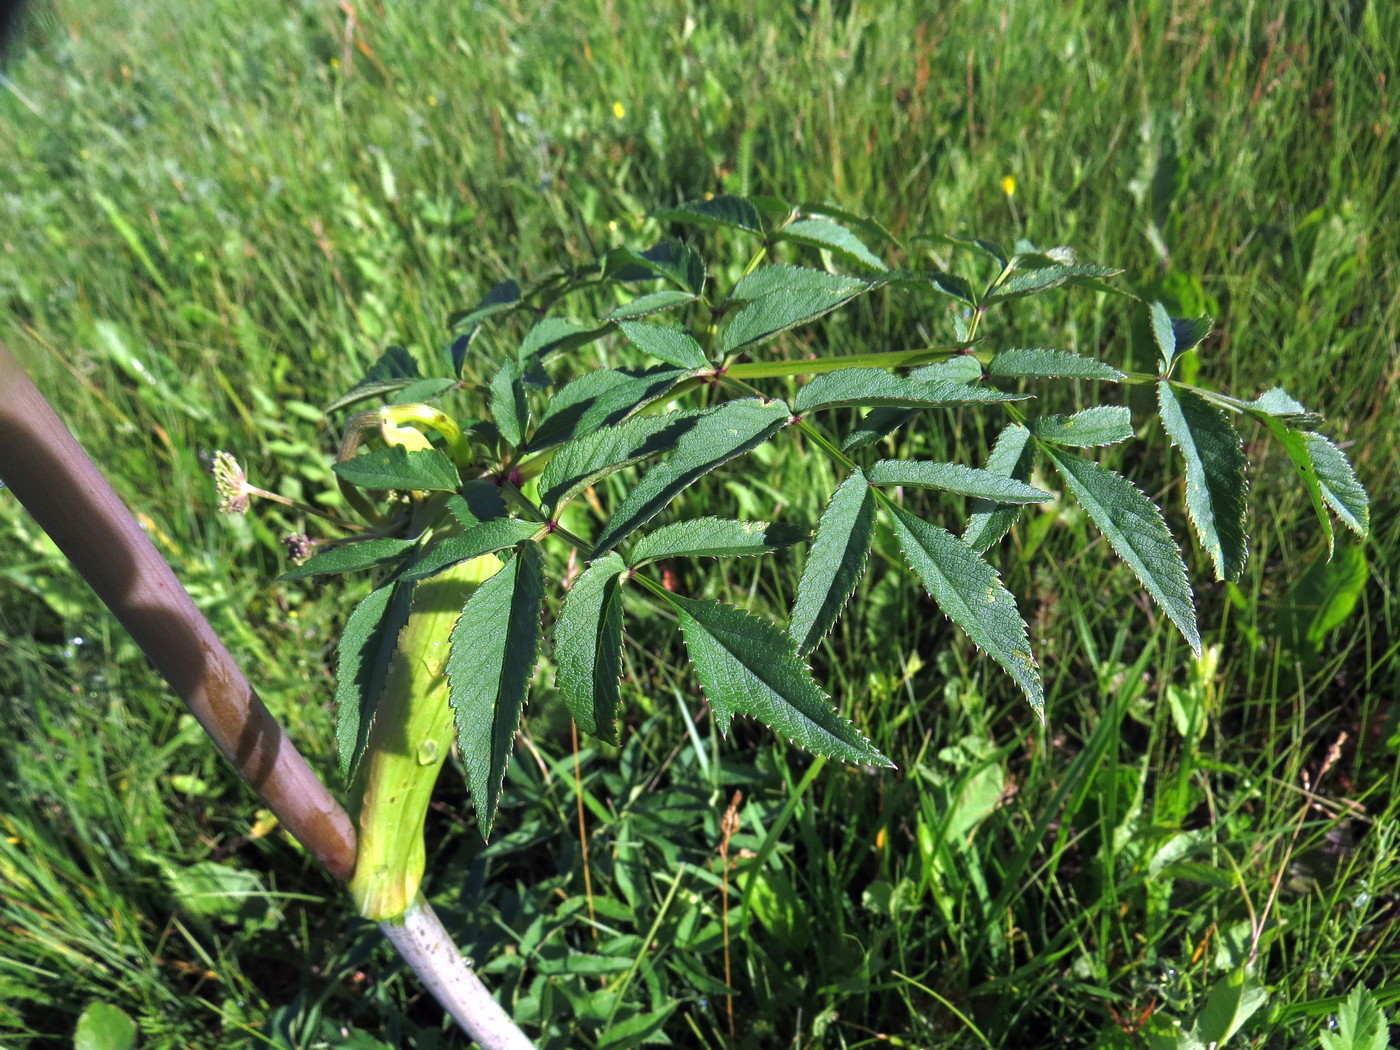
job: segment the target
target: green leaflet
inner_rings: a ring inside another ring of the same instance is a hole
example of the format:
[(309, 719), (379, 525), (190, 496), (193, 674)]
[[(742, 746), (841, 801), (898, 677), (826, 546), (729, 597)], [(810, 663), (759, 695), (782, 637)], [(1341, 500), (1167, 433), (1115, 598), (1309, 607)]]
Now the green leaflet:
[(997, 472), (969, 467), (963, 464), (926, 461), (881, 460), (866, 471), (871, 485), (904, 485), (936, 488), (1000, 503), (1025, 504), (1046, 502), (1054, 499), (1054, 495)]
[(734, 714), (749, 714), (811, 752), (853, 763), (892, 766), (851, 723), (840, 716), (800, 658), (791, 637), (774, 625), (733, 607), (711, 600), (696, 600), (668, 594), (668, 599), (677, 609), (685, 645), (722, 733), (726, 734)]
[(637, 318), (670, 309), (695, 300), (696, 296), (690, 292), (677, 290), (663, 290), (644, 295), (615, 308), (604, 316), (603, 320), (614, 321)]
[(628, 568), (619, 555), (611, 553), (591, 562), (573, 583), (561, 607), (555, 625), (555, 653), (558, 687), (575, 721), (584, 732), (614, 744), (619, 743), (617, 728), (622, 632), (621, 574)]
[(765, 402), (758, 399), (741, 399), (726, 403), (701, 415), (677, 440), (674, 453), (668, 460), (651, 468), (618, 507), (597, 540), (594, 549), (595, 556), (606, 552), (660, 511), (679, 492), (705, 474), (768, 439), (790, 420), (788, 407), (780, 401)]
[(607, 254), (606, 275), (618, 280), (666, 278), (698, 296), (703, 290), (705, 273), (703, 261), (695, 250), (676, 238), (668, 237), (642, 253), (629, 248), (617, 248)]
[(891, 520), (905, 558), (938, 605), (975, 643), (1001, 665), (1024, 692), (1037, 715), (1043, 717), (1043, 688), (1029, 644), (1027, 628), (1017, 609), (1014, 597), (1006, 590), (995, 570), (958, 538), (896, 506), (890, 506)]
[(703, 414), (703, 410), (685, 410), (658, 416), (637, 416), (611, 427), (603, 428), (583, 438), (571, 441), (557, 450), (540, 476), (539, 487), (542, 507), (553, 513), (584, 489), (611, 474), (641, 460), (674, 449), (681, 436), (694, 426)]
[(987, 376), (1003, 378), (1064, 378), (1118, 381), (1124, 378), (1124, 373), (1099, 359), (1052, 349), (1037, 348), (1013, 349), (999, 351), (987, 366)]
[(503, 439), (512, 446), (518, 447), (522, 442), (528, 421), (528, 410), (521, 381), (521, 370), (515, 362), (508, 362), (495, 373), (490, 382), (489, 410)]
[(658, 367), (642, 371), (601, 369), (589, 372), (567, 384), (554, 394), (536, 432), (531, 436), (530, 448), (535, 451), (563, 442), (583, 437), (603, 427), (614, 425), (671, 389), (687, 372), (681, 369)]
[(1337, 1011), (1335, 1030), (1323, 1029), (1319, 1034), (1322, 1050), (1390, 1050), (1391, 1044), (1388, 1020), (1372, 992), (1363, 985), (1357, 984)]
[[(842, 451), (849, 452), (872, 444), (913, 419), (922, 410), (893, 407), (877, 407), (867, 414), (846, 436), (841, 445)], [(982, 365), (972, 355), (958, 355), (949, 359), (916, 368), (908, 375), (911, 380), (926, 382), (938, 380), (956, 383), (970, 383), (982, 378)]]
[(462, 483), (448, 456), (434, 449), (408, 450), (400, 445), (361, 454), (333, 465), (334, 472), (346, 482), (367, 490), (388, 490), (393, 489), (439, 491), (453, 491)]
[(745, 198), (729, 195), (720, 195), (708, 200), (690, 201), (655, 214), (655, 218), (662, 222), (684, 222), (707, 227), (727, 226), (755, 233), (763, 233), (762, 221), (757, 210), (751, 202)]
[(451, 634), (451, 648), (446, 667), (458, 741), (483, 838), (489, 835), (534, 667), (541, 630), (540, 617), (544, 595), (542, 558), (537, 544), (528, 543), (498, 572), (485, 581), (467, 601)]
[[(1002, 430), (986, 463), (985, 471), (1024, 481), (1029, 478), (1034, 462), (1036, 445), (1031, 441), (1031, 432), (1021, 424), (1011, 423)], [(973, 505), (969, 521), (962, 538), (969, 547), (980, 554), (1004, 537), (1015, 522), (1020, 512), (1020, 506), (999, 504), (986, 500), (976, 500)]]
[(1367, 494), (1358, 481), (1350, 464), (1341, 450), (1320, 433), (1306, 432), (1304, 436), (1316, 473), (1322, 497), (1344, 524), (1364, 540), (1369, 530), (1369, 503)]
[(1056, 288), (1068, 283), (1082, 283), (1087, 279), (1096, 279), (1113, 276), (1122, 270), (1091, 264), (1053, 264), (1033, 269), (1020, 270), (990, 292), (983, 300), (984, 305), (1003, 300), (1020, 297)]
[(646, 561), (669, 557), (720, 556), (743, 556), (764, 554), (782, 549), (807, 538), (807, 531), (790, 524), (705, 517), (677, 522), (660, 528), (639, 539), (628, 555), (627, 564), (634, 568)]
[(377, 706), (402, 627), (407, 622), (414, 589), (413, 585), (391, 581), (375, 589), (357, 604), (347, 619), (337, 647), (336, 716), (336, 736), (340, 770), (347, 783), (354, 777), (364, 752)]
[(1130, 438), (1134, 435), (1129, 407), (1104, 405), (1087, 408), (1070, 416), (1052, 415), (1028, 420), (1031, 432), (1041, 441), (1073, 447), (1089, 447), (1110, 445)]
[(517, 349), (517, 364), (522, 371), (526, 371), (551, 352), (568, 349), (587, 344), (605, 334), (608, 330), (606, 326), (592, 325), (582, 325), (564, 318), (544, 318), (534, 325), (526, 335)]
[(498, 313), (512, 309), (521, 301), (521, 289), (517, 281), (509, 279), (493, 286), (474, 308), (452, 313), (448, 319), (449, 326), (454, 329), (474, 328), (482, 321)]
[(1198, 345), (1211, 332), (1212, 320), (1208, 315), (1192, 318), (1172, 318), (1163, 303), (1153, 302), (1149, 309), (1149, 319), (1154, 338), (1160, 352), (1160, 366), (1163, 374), (1168, 373), (1177, 357)]
[(847, 227), (825, 217), (799, 219), (775, 232), (775, 239), (787, 240), (832, 251), (846, 258), (876, 270), (884, 271), (889, 268)]
[(399, 391), (421, 378), (417, 363), (404, 347), (391, 345), (368, 370), (363, 378), (346, 393), (330, 403), (324, 411), (328, 414), (361, 400)]
[(1163, 381), (1157, 384), (1160, 413), (1166, 432), (1185, 458), (1186, 506), (1200, 544), (1213, 561), (1217, 580), (1236, 580), (1240, 577), (1247, 554), (1245, 527), (1246, 462), (1241, 439), (1222, 410), (1194, 392)]
[(690, 370), (704, 369), (709, 366), (702, 347), (690, 334), (679, 329), (633, 321), (623, 321), (618, 326), (626, 338), (644, 352), (675, 367)]
[(1334, 531), (1327, 509), (1327, 505), (1309, 447), (1307, 434), (1290, 428), (1285, 420), (1271, 415), (1255, 415), (1284, 449), (1294, 464), (1309, 495), (1324, 535), (1330, 559), (1334, 549)]
[(463, 529), (469, 529), (483, 522), (505, 517), (509, 512), (499, 486), (482, 479), (474, 479), (463, 483), (459, 494), (448, 497), (447, 508), (452, 516)]
[(314, 576), (336, 574), (376, 567), (401, 557), (410, 549), (416, 545), (417, 541), (391, 538), (380, 538), (349, 543), (335, 547), (317, 554), (301, 565), (290, 570), (282, 576), (282, 580), (296, 580)]
[(462, 534), (442, 538), (414, 562), (400, 577), (407, 582), (429, 578), (462, 561), (517, 546), (541, 530), (541, 523), (501, 517), (472, 527)]
[(1042, 448), (1085, 511), (1119, 556), (1127, 563), (1156, 602), (1175, 623), (1198, 658), (1202, 652), (1193, 599), (1181, 553), (1168, 530), (1160, 510), (1128, 479), (1091, 461), (1064, 452), (1046, 444)]
[(1031, 395), (1011, 393), (944, 380), (923, 381), (913, 377), (898, 377), (882, 369), (853, 368), (816, 376), (799, 390), (795, 402), (796, 411), (803, 413), (838, 405), (883, 406), (907, 407), (924, 405), (1016, 401), (1028, 399)]
[(750, 300), (733, 313), (720, 335), (719, 350), (725, 354), (775, 335), (816, 318), (847, 303), (873, 286), (870, 281), (794, 266), (776, 265), (761, 267), (739, 281), (731, 293), (731, 300)]
[(874, 519), (874, 499), (865, 476), (858, 467), (834, 493), (819, 522), (798, 587), (790, 622), (789, 632), (797, 644), (799, 652), (805, 654), (814, 648), (832, 627), (863, 573), (869, 555)]
[(1317, 426), (1322, 422), (1322, 415), (1311, 412), (1280, 388), (1276, 387), (1268, 390), (1252, 401), (1246, 402), (1231, 398), (1226, 399), (1235, 406), (1262, 420), (1263, 415), (1273, 417), (1291, 429), (1302, 429)]

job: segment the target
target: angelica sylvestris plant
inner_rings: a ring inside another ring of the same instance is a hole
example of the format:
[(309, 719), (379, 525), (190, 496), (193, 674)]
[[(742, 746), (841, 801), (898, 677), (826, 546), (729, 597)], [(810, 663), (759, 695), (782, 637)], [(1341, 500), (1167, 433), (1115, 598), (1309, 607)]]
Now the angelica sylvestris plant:
[[(1368, 530), (1368, 501), (1342, 452), (1316, 429), (1320, 419), (1278, 388), (1247, 401), (1182, 381), (1178, 365), (1212, 330), (1209, 317), (1173, 318), (1160, 303), (1143, 304), (1158, 354), (1152, 373), (1132, 372), (1048, 340), (1002, 345), (984, 337), (985, 317), (1012, 302), (1078, 285), (1111, 292), (1114, 269), (1079, 261), (1071, 251), (943, 237), (957, 269), (890, 270), (870, 245), (886, 243), (879, 227), (834, 209), (724, 196), (663, 212), (662, 221), (745, 252), (736, 280), (716, 277), (691, 241), (667, 237), (646, 251), (612, 250), (590, 266), (552, 275), (527, 288), (506, 281), (457, 319), (441, 376), (424, 375), (406, 352), (392, 348), (332, 410), (356, 409), (335, 467), (347, 503), (365, 519), (364, 532), (336, 540), (289, 573), (291, 579), (372, 570), (378, 585), (350, 614), (338, 651), (338, 736), (343, 770), (361, 796), (359, 864), (352, 887), (366, 916), (389, 920), (411, 903), (422, 875), (422, 820), (433, 781), (454, 739), (462, 756), (481, 834), (489, 835), (543, 637), (551, 634), (558, 690), (582, 730), (617, 743), (624, 618), (661, 606), (671, 609), (695, 676), (723, 733), (737, 714), (754, 717), (803, 748), (850, 763), (890, 765), (824, 692), (805, 659), (841, 615), (865, 569), (879, 520), (894, 534), (908, 567), (944, 613), (1014, 680), (1039, 715), (1043, 686), (1016, 601), (984, 554), (1010, 531), (1025, 506), (1072, 498), (1198, 655), (1202, 644), (1183, 554), (1157, 505), (1128, 477), (1096, 462), (1094, 450), (1132, 440), (1155, 422), (1133, 417), (1119, 391), (1131, 384), (1154, 386), (1157, 418), (1178, 453), (1190, 526), (1220, 580), (1238, 578), (1246, 559), (1246, 459), (1236, 422), (1255, 420), (1285, 449), (1332, 544), (1331, 514), (1363, 538)], [(815, 522), (673, 517), (667, 506), (714, 470), (772, 440), (830, 459), (841, 478)], [(805, 543), (801, 578), (786, 622), (774, 622), (732, 604), (669, 590), (655, 568), (660, 559), (763, 555)], [(859, 354), (793, 353), (782, 335), (877, 293), (955, 309), (946, 346), (872, 346)], [(884, 458), (892, 436), (934, 410), (995, 414), (1002, 422), (990, 454), (980, 463)], [(941, 489), (969, 499), (960, 521), (926, 521), (899, 494), (911, 488)], [(1068, 415), (1038, 412), (1036, 393), (1054, 384), (1080, 384), (1080, 399), (1104, 401)], [(434, 403), (460, 403), (464, 376), (481, 376), (476, 418), (453, 418)], [(524, 336), (503, 361), (485, 350), (515, 317)], [(581, 365), (579, 348), (603, 340), (620, 366)], [(581, 322), (560, 316), (579, 301), (621, 303)], [(561, 597), (551, 624), (543, 622), (550, 591)]]

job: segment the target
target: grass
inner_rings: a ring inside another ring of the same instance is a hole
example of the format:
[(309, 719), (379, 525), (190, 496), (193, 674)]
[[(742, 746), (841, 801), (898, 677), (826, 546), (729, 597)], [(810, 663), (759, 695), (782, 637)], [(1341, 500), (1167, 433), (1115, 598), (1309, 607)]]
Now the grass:
[[(655, 208), (720, 190), (832, 201), (882, 220), (902, 242), (895, 261), (927, 261), (918, 233), (952, 231), (1075, 245), (1086, 257), (1126, 267), (1128, 284), (1215, 313), (1221, 334), (1202, 353), (1202, 378), (1244, 395), (1277, 383), (1326, 414), (1375, 501), (1358, 608), (1313, 644), (1298, 640), (1297, 616), (1332, 585), (1307, 501), (1257, 434), (1251, 500), (1252, 561), (1235, 589), (1197, 579), (1213, 665), (1195, 666), (1073, 514), (1039, 514), (999, 554), (1046, 666), (1047, 725), (1038, 725), (996, 670), (952, 634), (908, 579), (877, 569), (814, 662), (831, 692), (901, 769), (879, 777), (814, 762), (751, 723), (714, 735), (667, 622), (629, 618), (629, 727), (621, 750), (571, 738), (567, 716), (542, 688), (530, 710), (493, 843), (474, 837), (460, 781), (445, 781), (433, 819), (433, 894), (514, 1012), (548, 1047), (633, 1047), (657, 1032), (686, 1047), (1130, 1047), (1174, 1019), (1190, 1028), (1220, 978), (1248, 959), (1268, 997), (1230, 1046), (1309, 1047), (1352, 985), (1367, 985), (1393, 1013), (1397, 985), (1396, 686), (1395, 349), (1400, 328), (1396, 105), (1400, 11), (1387, 4), (946, 5), (829, 3), (762, 12), (731, 2), (671, 13), (631, 0), (565, 5), (388, 5), (383, 9), (214, 1), (199, 10), (154, 0), (129, 11), (65, 1), (37, 11), (0, 94), (0, 336), (19, 354), (140, 515), (278, 714), (332, 776), (327, 657), (348, 604), (341, 594), (281, 583), (281, 535), (306, 523), (276, 507), (245, 521), (219, 518), (199, 452), (233, 448), (261, 486), (313, 500), (327, 489), (332, 432), (319, 411), (392, 342), (429, 363), (444, 349), (447, 316), (501, 281), (646, 240)], [(0, 493), (0, 687), (7, 747), (0, 759), (0, 1044), (66, 1046), (85, 1006), (108, 1001), (138, 1020), (142, 1046), (458, 1045), (438, 1015), (330, 885), (264, 817), (11, 499)], [(1145, 351), (1129, 314), (1114, 301), (1065, 293), (996, 318), (1019, 336), (1124, 362)], [(724, 476), (692, 510), (808, 518), (831, 481), (809, 457), (773, 457)], [(888, 300), (831, 326), (834, 346), (879, 348), (949, 331), (949, 317)], [(714, 572), (677, 568), (681, 588), (755, 595), (777, 615), (793, 594), (797, 560)], [(955, 455), (980, 455), (988, 436), (972, 425), (910, 439)], [(723, 818), (733, 802), (738, 821), (722, 860)]]

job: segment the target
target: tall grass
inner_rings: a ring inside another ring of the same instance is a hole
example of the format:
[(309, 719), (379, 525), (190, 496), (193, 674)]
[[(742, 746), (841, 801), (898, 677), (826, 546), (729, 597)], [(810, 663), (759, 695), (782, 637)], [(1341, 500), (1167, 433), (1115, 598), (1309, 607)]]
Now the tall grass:
[[(628, 735), (621, 750), (572, 741), (561, 704), (534, 704), (511, 772), (498, 837), (484, 848), (467, 825), (460, 782), (442, 787), (433, 890), (516, 1014), (550, 1046), (637, 1046), (654, 1031), (690, 1046), (1133, 1046), (1135, 1027), (1193, 1022), (1219, 976), (1251, 958), (1269, 995), (1236, 1044), (1305, 1047), (1355, 982), (1396, 1000), (1395, 692), (1395, 391), (1400, 243), (1396, 126), (1400, 9), (1385, 3), (892, 4), (822, 3), (771, 10), (727, 2), (663, 10), (644, 2), (367, 5), (149, 2), (131, 9), (62, 1), (40, 11), (0, 93), (0, 337), (16, 349), (150, 529), (273, 706), (331, 775), (328, 658), (348, 597), (278, 582), (281, 534), (306, 524), (276, 507), (250, 520), (219, 519), (198, 454), (232, 448), (262, 485), (294, 497), (325, 498), (332, 433), (319, 410), (391, 342), (441, 361), (448, 315), (505, 277), (537, 274), (655, 234), (650, 210), (721, 190), (830, 201), (882, 220), (899, 240), (892, 262), (941, 258), (918, 234), (944, 231), (1076, 246), (1086, 257), (1127, 267), (1128, 284), (1216, 316), (1221, 333), (1202, 353), (1202, 380), (1244, 395), (1275, 383), (1325, 412), (1376, 501), (1358, 607), (1313, 645), (1306, 633), (1342, 576), (1328, 570), (1306, 499), (1260, 441), (1250, 500), (1254, 557), (1237, 588), (1199, 587), (1215, 663), (1193, 665), (1076, 518), (1057, 507), (1027, 519), (999, 557), (1046, 658), (1048, 720), (1043, 728), (914, 588), (876, 566), (848, 616), (814, 658), (834, 695), (901, 770), (881, 777), (822, 765), (748, 724), (718, 739), (686, 674), (630, 657)], [(4, 492), (0, 493), (0, 688), (7, 746), (0, 754), (0, 1043), (63, 1046), (89, 1002), (112, 1002), (138, 1020), (144, 1046), (313, 1045), (356, 1027), (389, 1045), (434, 1046), (442, 1020), (232, 778)], [(1143, 351), (1130, 314), (1112, 301), (1067, 295), (1007, 316), (1024, 338), (1124, 361)], [(704, 510), (810, 518), (819, 464), (775, 457), (715, 488)], [(830, 332), (839, 347), (901, 344), (950, 329), (889, 299)], [(793, 559), (720, 576), (677, 568), (679, 586), (767, 594), (778, 616), (797, 579)], [(671, 650), (670, 624), (629, 620), (629, 652)], [(972, 425), (917, 434), (912, 447), (985, 446)], [(737, 792), (738, 826), (721, 861), (722, 820)], [(474, 370), (505, 348), (484, 339)]]

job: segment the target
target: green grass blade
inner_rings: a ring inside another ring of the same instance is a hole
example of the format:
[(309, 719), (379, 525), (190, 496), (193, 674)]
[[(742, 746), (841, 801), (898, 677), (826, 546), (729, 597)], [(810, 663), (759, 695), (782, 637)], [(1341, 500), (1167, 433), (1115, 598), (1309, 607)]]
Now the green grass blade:
[(622, 638), (622, 606), (619, 576), (628, 569), (620, 556), (613, 552), (589, 564), (572, 585), (562, 605), (555, 626), (555, 652), (558, 685), (565, 703), (581, 730), (610, 743), (619, 744), (617, 721)]
[(1044, 691), (1029, 644), (1027, 627), (1016, 608), (1015, 599), (1003, 585), (996, 571), (968, 546), (949, 533), (918, 518), (897, 506), (890, 506), (891, 521), (905, 558), (938, 605), (975, 643), (1002, 666), (1023, 691), (1037, 715), (1043, 717)]
[(790, 420), (787, 406), (779, 401), (764, 402), (758, 399), (741, 399), (724, 404), (704, 414), (677, 440), (675, 453), (666, 461), (652, 468), (622, 502), (604, 528), (595, 545), (595, 554), (605, 553), (661, 510), (677, 494), (692, 483), (729, 460), (750, 450), (768, 439)]
[(1065, 483), (1118, 555), (1128, 564), (1150, 594), (1179, 629), (1197, 656), (1202, 652), (1193, 599), (1181, 553), (1169, 531), (1161, 512), (1130, 480), (1091, 461), (1065, 453), (1047, 444), (1042, 449), (1061, 475)]
[(811, 752), (849, 762), (887, 766), (892, 765), (851, 723), (840, 716), (802, 661), (790, 636), (779, 628), (740, 609), (714, 601), (668, 596), (678, 611), (682, 633), (691, 660), (723, 733), (727, 732), (734, 714), (748, 714)]
[(538, 544), (528, 544), (503, 568), (483, 583), (466, 603), (451, 635), (451, 648), (446, 667), (460, 748), (482, 837), (489, 835), (534, 668), (541, 631), (540, 615), (543, 603), (543, 566)]
[(1193, 392), (1164, 381), (1158, 383), (1158, 400), (1164, 427), (1185, 460), (1186, 506), (1198, 539), (1214, 564), (1217, 580), (1238, 580), (1247, 555), (1245, 528), (1246, 463), (1241, 439), (1223, 411)]
[(870, 549), (874, 518), (874, 501), (867, 478), (858, 468), (836, 491), (822, 515), (799, 582), (789, 630), (801, 653), (808, 653), (829, 631), (853, 592), (865, 568)]

